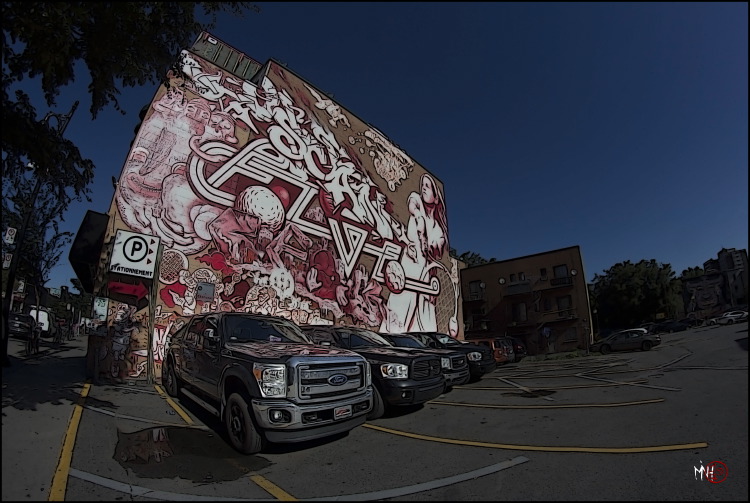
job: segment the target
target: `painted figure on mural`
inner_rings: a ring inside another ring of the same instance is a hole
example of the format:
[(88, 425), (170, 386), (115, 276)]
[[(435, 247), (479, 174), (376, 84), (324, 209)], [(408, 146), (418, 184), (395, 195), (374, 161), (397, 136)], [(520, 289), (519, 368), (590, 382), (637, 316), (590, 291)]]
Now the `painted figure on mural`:
[(116, 379), (121, 379), (123, 376), (128, 375), (130, 370), (127, 365), (127, 362), (130, 357), (130, 350), (132, 336), (140, 327), (140, 323), (134, 319), (136, 308), (125, 304), (119, 304), (116, 309), (111, 327), (111, 376)]
[[(427, 288), (436, 268), (444, 267), (438, 262), (444, 254), (447, 242), (447, 222), (443, 198), (433, 178), (426, 173), (422, 175), (419, 193), (413, 192), (409, 195), (408, 204), (410, 216), (405, 235), (407, 245), (400, 262), (405, 278), (415, 280)], [(382, 331), (395, 333), (409, 331), (437, 331), (437, 323), (435, 312), (435, 296), (412, 289), (407, 285), (400, 293), (391, 292), (387, 305), (387, 317), (381, 326)]]

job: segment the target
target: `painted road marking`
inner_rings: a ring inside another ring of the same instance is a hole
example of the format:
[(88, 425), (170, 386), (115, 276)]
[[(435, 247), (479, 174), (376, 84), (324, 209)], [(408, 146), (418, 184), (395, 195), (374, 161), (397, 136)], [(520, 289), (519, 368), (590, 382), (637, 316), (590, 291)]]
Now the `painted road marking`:
[(267, 492), (273, 496), (278, 500), (285, 501), (297, 501), (297, 499), (283, 490), (261, 475), (254, 474), (250, 475), (250, 479), (256, 484)]
[(504, 409), (546, 409), (569, 408), (583, 408), (614, 407), (640, 405), (658, 403), (665, 401), (664, 397), (658, 399), (654, 399), (638, 401), (613, 403), (596, 404), (567, 404), (545, 405), (502, 405), (480, 404), (475, 404), (456, 402), (448, 402), (432, 400), (427, 403), (431, 404), (448, 405), (455, 406)]
[(435, 437), (391, 429), (366, 423), (362, 427), (405, 437), (442, 443), (490, 448), (527, 451), (552, 452), (571, 452), (625, 454), (685, 450), (708, 447), (708, 443), (704, 442), (684, 444), (678, 444), (658, 446), (632, 447), (619, 448), (593, 447), (551, 446), (538, 446), (481, 442)]
[(166, 400), (169, 405), (178, 413), (187, 424), (191, 425), (195, 424), (191, 417), (170, 397), (163, 391), (159, 385), (154, 385), (156, 390), (162, 398)]
[(198, 429), (203, 430), (211, 430), (207, 426), (198, 424), (188, 425), (181, 423), (171, 423), (145, 418), (119, 414), (115, 412), (95, 407), (89, 405), (85, 405), (84, 408), (91, 411), (111, 416), (117, 419), (122, 419), (142, 422), (154, 424), (161, 426)]
[(64, 501), (68, 479), (75, 441), (82, 414), (84, 402), (90, 390), (90, 382), (87, 381), (84, 385), (73, 411), (72, 417), (69, 423), (63, 443), (62, 449), (56, 470), (53, 479), (50, 490), (49, 501)]
[[(301, 499), (298, 501), (372, 501), (398, 497), (440, 488), (470, 480), (504, 470), (529, 461), (525, 456), (518, 456), (508, 460), (465, 473), (428, 482), (403, 487), (365, 493), (318, 498)], [(256, 499), (193, 495), (148, 489), (144, 487), (117, 481), (75, 469), (70, 469), (70, 475), (79, 479), (132, 496), (144, 496), (152, 499), (180, 501), (250, 501), (267, 502), (280, 501), (277, 499)]]
[[(595, 384), (597, 383), (575, 385), (543, 387), (533, 387), (527, 388), (534, 391), (555, 390), (574, 389), (602, 387), (611, 387), (620, 385), (621, 383), (613, 382), (611, 383), (607, 383)], [(467, 390), (490, 390), (507, 391), (517, 389), (514, 387), (501, 387), (503, 386), (485, 387), (454, 386), (454, 390), (460, 389)], [(647, 379), (639, 379), (634, 381), (630, 381), (622, 384), (639, 384), (648, 382)]]
[(681, 391), (681, 388), (675, 388), (643, 384), (623, 382), (606, 379), (596, 378), (591, 376), (579, 375), (577, 377), (594, 380), (625, 385), (629, 385), (634, 386), (655, 389), (670, 391)]
[[(533, 394), (533, 391), (529, 388), (523, 386), (519, 384), (513, 383), (513, 382), (503, 378), (500, 378), (500, 380), (515, 387), (524, 391), (527, 393)], [(550, 397), (546, 396), (542, 396), (543, 399), (550, 401), (554, 401), (555, 400)]]

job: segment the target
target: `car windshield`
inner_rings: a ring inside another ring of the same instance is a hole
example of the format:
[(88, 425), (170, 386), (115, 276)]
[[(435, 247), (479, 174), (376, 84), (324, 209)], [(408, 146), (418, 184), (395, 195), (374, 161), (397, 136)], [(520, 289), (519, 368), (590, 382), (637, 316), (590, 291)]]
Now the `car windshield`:
[(403, 335), (394, 335), (392, 334), (387, 336), (388, 339), (393, 345), (401, 347), (426, 348), (427, 347), (423, 343), (412, 337)]
[(310, 338), (295, 325), (292, 323), (282, 319), (277, 320), (259, 319), (242, 316), (226, 316), (225, 320), (226, 324), (227, 342), (251, 342), (249, 341), (296, 343), (312, 344)]
[(374, 332), (363, 329), (346, 329), (341, 332), (349, 335), (350, 348), (367, 347), (393, 347), (393, 345), (382, 336)]

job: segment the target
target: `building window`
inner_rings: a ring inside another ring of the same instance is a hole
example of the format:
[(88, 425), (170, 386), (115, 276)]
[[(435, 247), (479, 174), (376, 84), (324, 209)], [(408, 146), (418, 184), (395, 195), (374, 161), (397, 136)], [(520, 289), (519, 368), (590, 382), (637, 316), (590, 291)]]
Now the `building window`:
[(513, 311), (512, 315), (513, 321), (518, 322), (523, 322), (527, 321), (527, 315), (526, 304), (522, 302), (523, 303), (513, 303)]
[(547, 279), (547, 269), (545, 268), (540, 268), (540, 276), (542, 281), (548, 280)]
[(519, 275), (519, 281), (525, 281), (526, 279), (525, 273), (524, 272), (520, 272)]
[(545, 312), (548, 312), (552, 310), (552, 306), (551, 299), (547, 298), (545, 298), (543, 302), (544, 308), (543, 308)]
[(567, 265), (564, 264), (562, 265), (555, 266), (553, 270), (554, 274), (554, 278), (565, 278), (569, 276), (568, 271)]
[(571, 309), (572, 305), (572, 298), (569, 294), (565, 296), (561, 296), (556, 298), (559, 317), (568, 317), (572, 313)]
[(564, 331), (563, 338), (563, 342), (577, 342), (578, 340), (577, 330), (576, 327), (570, 327)]
[(479, 280), (475, 281), (471, 281), (469, 284), (470, 294), (470, 299), (474, 300), (482, 298), (482, 290), (481, 286), (482, 282)]
[(510, 274), (510, 281), (511, 283), (515, 283), (516, 281), (516, 274)]

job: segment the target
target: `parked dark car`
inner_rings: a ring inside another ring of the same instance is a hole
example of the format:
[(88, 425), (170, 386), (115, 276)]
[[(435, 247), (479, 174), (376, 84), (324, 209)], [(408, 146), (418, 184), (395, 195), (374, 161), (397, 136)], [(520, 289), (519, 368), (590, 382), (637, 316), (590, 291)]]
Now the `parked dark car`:
[(431, 348), (425, 344), (417, 337), (407, 334), (385, 334), (381, 333), (381, 335), (393, 345), (402, 348), (413, 348), (418, 349), (424, 352), (435, 354), (441, 358), (441, 366), (445, 379), (445, 390), (448, 391), (455, 385), (461, 385), (467, 383), (470, 377), (468, 362), (466, 354), (462, 352), (454, 350)]
[(665, 321), (658, 323), (655, 328), (653, 333), (671, 333), (685, 331), (691, 327), (686, 323), (675, 320), (665, 320)]
[(9, 321), (9, 334), (13, 337), (23, 339), (27, 339), (31, 333), (32, 328), (35, 324), (35, 320), (28, 314), (14, 313), (10, 313), (8, 321)]
[(489, 348), (468, 342), (458, 340), (446, 334), (435, 332), (409, 332), (409, 334), (417, 337), (425, 344), (429, 347), (444, 349), (454, 349), (464, 352), (467, 356), (470, 373), (470, 382), (475, 382), (485, 375), (496, 370), (497, 364), (491, 350)]
[(613, 351), (623, 351), (639, 349), (645, 351), (649, 350), (661, 343), (661, 337), (657, 334), (653, 334), (645, 333), (641, 330), (625, 330), (611, 335), (591, 345), (590, 350), (595, 352), (598, 351), (602, 354), (607, 354)]
[(370, 364), (372, 379), (372, 387), (373, 405), (372, 410), (367, 416), (368, 420), (377, 419), (385, 413), (387, 408), (422, 404), (439, 396), (445, 391), (445, 378), (441, 369), (441, 358), (437, 355), (425, 352), (415, 348), (399, 348), (394, 346), (378, 333), (363, 328), (320, 325), (302, 325), (302, 329), (316, 344), (324, 344), (353, 351), (364, 357)]

